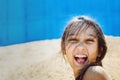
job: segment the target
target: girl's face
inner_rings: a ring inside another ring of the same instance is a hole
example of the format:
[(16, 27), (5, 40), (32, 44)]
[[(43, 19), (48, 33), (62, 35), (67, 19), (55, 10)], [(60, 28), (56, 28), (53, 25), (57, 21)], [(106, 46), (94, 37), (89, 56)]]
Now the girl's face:
[(70, 64), (74, 71), (74, 73), (78, 72), (83, 69), (83, 67), (91, 63), (97, 62), (96, 61), (96, 59), (98, 55), (98, 40), (97, 36), (95, 32), (92, 28), (88, 28), (87, 30), (82, 32), (76, 36), (77, 35), (71, 34), (70, 37), (69, 35), (67, 39), (65, 48), (66, 52), (66, 56)]

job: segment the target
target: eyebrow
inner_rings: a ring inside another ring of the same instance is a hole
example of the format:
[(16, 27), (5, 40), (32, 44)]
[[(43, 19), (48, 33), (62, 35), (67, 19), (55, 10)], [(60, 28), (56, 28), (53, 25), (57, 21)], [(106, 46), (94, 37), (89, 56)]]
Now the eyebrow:
[(96, 38), (97, 38), (97, 35), (90, 33), (86, 35)]
[[(93, 33), (89, 33), (86, 35), (94, 38), (97, 38), (97, 35)], [(75, 34), (69, 34), (69, 37), (68, 35), (67, 39), (74, 38), (78, 35)]]

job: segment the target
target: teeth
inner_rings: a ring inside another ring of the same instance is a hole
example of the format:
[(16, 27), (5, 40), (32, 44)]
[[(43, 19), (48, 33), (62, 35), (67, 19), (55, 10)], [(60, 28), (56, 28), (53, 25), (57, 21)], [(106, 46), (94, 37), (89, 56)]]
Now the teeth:
[(84, 55), (75, 55), (75, 57), (82, 58), (86, 58), (88, 56)]
[(75, 57), (76, 62), (79, 64), (84, 64), (86, 62), (87, 58), (86, 56), (78, 56), (80, 57)]
[(84, 59), (86, 62), (87, 58), (87, 55), (82, 54), (80, 55), (75, 55), (75, 60), (77, 61), (81, 59)]

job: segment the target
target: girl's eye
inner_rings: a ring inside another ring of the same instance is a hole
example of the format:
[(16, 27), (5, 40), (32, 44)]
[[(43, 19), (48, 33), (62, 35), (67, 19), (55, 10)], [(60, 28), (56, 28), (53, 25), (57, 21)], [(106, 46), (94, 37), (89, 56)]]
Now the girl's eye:
[(76, 39), (69, 39), (68, 41), (71, 43), (75, 43), (79, 41)]
[(86, 42), (88, 44), (92, 44), (94, 41), (94, 39), (87, 39)]

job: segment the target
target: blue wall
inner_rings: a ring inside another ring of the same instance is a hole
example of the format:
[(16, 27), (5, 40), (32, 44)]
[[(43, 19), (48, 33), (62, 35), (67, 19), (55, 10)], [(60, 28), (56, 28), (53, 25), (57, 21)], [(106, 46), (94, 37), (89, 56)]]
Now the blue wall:
[(31, 41), (48, 39), (59, 38), (61, 37), (62, 33), (67, 21), (72, 17), (78, 15), (88, 15), (96, 19), (102, 27), (103, 30), (106, 35), (120, 36), (119, 26), (120, 24), (120, 1), (118, 0), (90, 0), (92, 1), (88, 0), (0, 0), (0, 45), (2, 46), (19, 43), (27, 42)]

